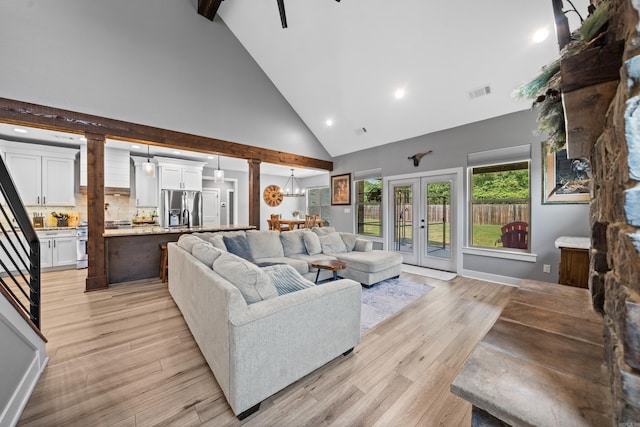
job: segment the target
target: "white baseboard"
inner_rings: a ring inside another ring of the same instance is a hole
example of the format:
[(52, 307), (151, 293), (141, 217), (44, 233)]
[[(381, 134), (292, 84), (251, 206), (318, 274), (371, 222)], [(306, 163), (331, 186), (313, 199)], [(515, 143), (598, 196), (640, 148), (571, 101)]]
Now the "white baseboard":
[(522, 279), (513, 277), (494, 274), (479, 271), (464, 269), (463, 268), (462, 275), (464, 277), (487, 281), (510, 286), (518, 287), (521, 285)]
[(41, 363), (40, 358), (37, 352), (34, 358), (25, 373), (19, 385), (14, 392), (7, 405), (0, 416), (0, 425), (16, 426), (23, 411), (30, 397), (33, 392), (42, 373), (48, 361), (48, 357)]

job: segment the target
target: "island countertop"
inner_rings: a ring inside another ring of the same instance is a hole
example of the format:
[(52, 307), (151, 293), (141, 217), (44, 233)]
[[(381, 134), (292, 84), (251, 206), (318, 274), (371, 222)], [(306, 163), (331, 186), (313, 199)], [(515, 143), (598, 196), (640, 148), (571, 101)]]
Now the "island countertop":
[(221, 226), (205, 226), (183, 227), (171, 227), (149, 226), (137, 226), (132, 228), (114, 229), (109, 229), (104, 231), (103, 236), (108, 237), (131, 236), (144, 235), (175, 234), (179, 234), (199, 232), (212, 232), (233, 231), (255, 229), (255, 226), (243, 225), (225, 225)]

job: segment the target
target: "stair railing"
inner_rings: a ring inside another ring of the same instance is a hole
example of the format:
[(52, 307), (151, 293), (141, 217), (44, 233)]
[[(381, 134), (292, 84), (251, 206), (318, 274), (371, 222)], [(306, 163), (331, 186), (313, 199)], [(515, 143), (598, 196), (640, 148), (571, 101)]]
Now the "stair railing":
[(40, 242), (4, 161), (0, 157), (0, 291), (24, 318), (28, 319), (37, 332), (41, 334), (41, 305)]

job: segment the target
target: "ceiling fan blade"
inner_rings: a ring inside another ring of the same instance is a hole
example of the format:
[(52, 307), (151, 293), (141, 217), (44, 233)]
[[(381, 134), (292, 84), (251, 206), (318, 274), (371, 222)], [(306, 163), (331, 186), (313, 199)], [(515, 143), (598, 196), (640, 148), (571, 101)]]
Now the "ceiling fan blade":
[(287, 22), (286, 15), (285, 11), (284, 0), (277, 0), (282, 26), (283, 29), (288, 27), (287, 26)]

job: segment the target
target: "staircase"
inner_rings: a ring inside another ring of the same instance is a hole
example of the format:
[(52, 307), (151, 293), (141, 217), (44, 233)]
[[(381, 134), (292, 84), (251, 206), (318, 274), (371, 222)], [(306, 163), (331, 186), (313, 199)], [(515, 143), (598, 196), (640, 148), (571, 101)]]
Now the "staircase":
[(40, 243), (26, 211), (4, 162), (0, 157), (0, 341), (0, 426), (12, 426), (16, 424), (47, 362), (45, 343), (46, 339), (41, 332), (40, 281)]

